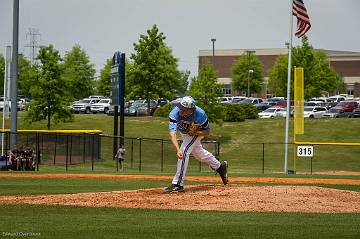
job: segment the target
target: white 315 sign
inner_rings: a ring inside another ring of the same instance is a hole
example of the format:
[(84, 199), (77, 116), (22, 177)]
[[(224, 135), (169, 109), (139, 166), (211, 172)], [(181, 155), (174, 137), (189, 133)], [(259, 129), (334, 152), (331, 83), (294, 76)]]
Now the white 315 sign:
[(300, 157), (313, 157), (313, 146), (297, 146), (297, 156)]

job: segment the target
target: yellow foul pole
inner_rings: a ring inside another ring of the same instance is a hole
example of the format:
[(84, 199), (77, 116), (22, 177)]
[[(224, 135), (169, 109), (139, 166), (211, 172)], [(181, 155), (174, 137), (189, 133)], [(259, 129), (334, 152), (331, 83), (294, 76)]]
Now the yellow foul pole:
[(297, 134), (304, 134), (304, 69), (300, 67), (295, 67), (294, 72), (294, 144), (295, 148), (294, 153), (294, 169), (296, 172), (296, 154), (297, 150), (296, 137)]

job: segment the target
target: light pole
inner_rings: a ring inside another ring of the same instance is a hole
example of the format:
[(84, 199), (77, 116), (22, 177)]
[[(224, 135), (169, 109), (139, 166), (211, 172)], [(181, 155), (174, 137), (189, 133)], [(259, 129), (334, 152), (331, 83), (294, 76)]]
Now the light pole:
[(251, 53), (255, 53), (255, 51), (249, 50), (247, 50), (246, 53), (247, 53), (248, 67), (248, 74), (247, 89), (247, 97), (250, 97), (250, 74), (254, 72), (251, 68), (250, 70), (250, 55)]
[(250, 73), (251, 75), (254, 71), (251, 69), (249, 69), (248, 71), (248, 75), (247, 90), (247, 96), (250, 97)]
[(215, 53), (215, 43), (216, 39), (215, 38), (211, 38), (212, 44), (212, 61), (214, 68), (215, 66), (215, 59), (214, 61)]

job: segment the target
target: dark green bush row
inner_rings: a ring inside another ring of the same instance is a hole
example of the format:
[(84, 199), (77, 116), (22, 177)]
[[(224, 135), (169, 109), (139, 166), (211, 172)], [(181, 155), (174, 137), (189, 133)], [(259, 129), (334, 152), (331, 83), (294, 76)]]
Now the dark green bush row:
[[(222, 115), (222, 120), (226, 122), (240, 122), (245, 120), (246, 119), (257, 119), (258, 117), (257, 110), (256, 112), (256, 107), (250, 104), (241, 105), (235, 104), (229, 104), (225, 105), (221, 105), (220, 109), (223, 111), (218, 115)], [(168, 117), (170, 112), (172, 108), (171, 104), (167, 104), (167, 105), (157, 108), (155, 112), (154, 111), (154, 116), (161, 117)]]

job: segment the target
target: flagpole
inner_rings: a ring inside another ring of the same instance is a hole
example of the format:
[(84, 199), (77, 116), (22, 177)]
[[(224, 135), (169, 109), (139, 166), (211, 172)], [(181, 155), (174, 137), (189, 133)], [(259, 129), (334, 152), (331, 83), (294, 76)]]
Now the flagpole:
[(292, 15), (293, 9), (293, 0), (290, 0), (290, 29), (288, 49), (288, 65), (287, 86), (287, 106), (286, 117), (285, 138), (285, 145), (284, 170), (285, 174), (287, 174), (288, 166), (288, 149), (289, 129), (290, 107), (290, 96), (291, 96), (290, 92), (291, 86), (290, 88), (291, 70), (292, 49), (292, 44), (293, 24), (293, 13)]

